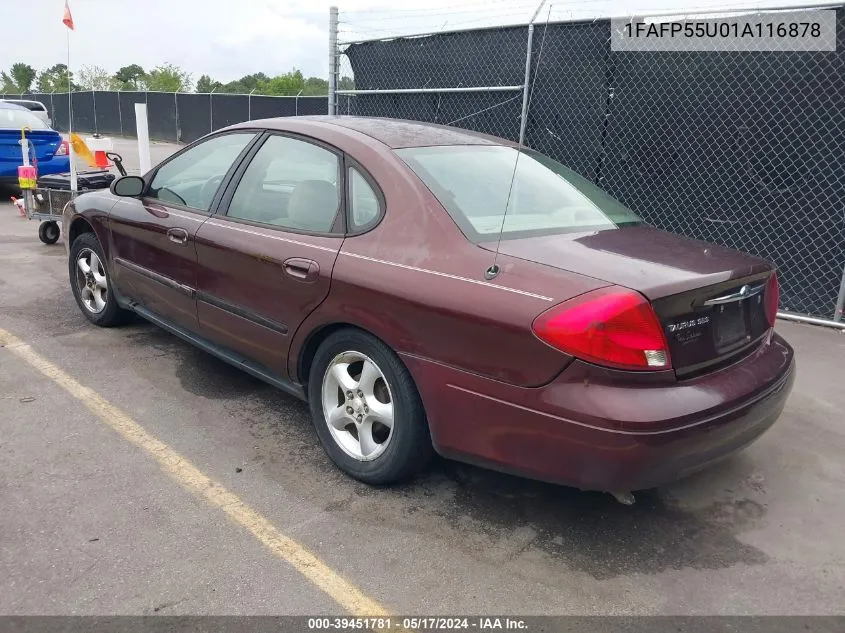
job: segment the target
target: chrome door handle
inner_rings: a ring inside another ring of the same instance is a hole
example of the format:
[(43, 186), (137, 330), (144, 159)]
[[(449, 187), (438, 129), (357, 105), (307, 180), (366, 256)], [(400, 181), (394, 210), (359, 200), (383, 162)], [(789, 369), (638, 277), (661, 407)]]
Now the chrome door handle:
[(188, 235), (187, 231), (181, 228), (172, 228), (166, 231), (169, 240), (175, 243), (183, 246), (187, 244), (188, 240)]

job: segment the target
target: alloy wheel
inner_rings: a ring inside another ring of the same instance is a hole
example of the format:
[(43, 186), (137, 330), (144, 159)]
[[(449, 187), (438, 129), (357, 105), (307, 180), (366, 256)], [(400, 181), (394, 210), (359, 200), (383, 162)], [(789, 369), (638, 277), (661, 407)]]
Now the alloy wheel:
[(78, 253), (76, 262), (77, 266), (76, 276), (78, 292), (82, 302), (88, 311), (95, 314), (100, 313), (105, 309), (108, 297), (108, 285), (102, 261), (92, 249), (85, 248)]
[(322, 405), (324, 417), (333, 439), (343, 451), (358, 461), (372, 461), (384, 453), (392, 437), (394, 424), (394, 407), (390, 388), (383, 372), (373, 360), (365, 355), (354, 351), (348, 351), (337, 355), (329, 364), (323, 377), (322, 390)]

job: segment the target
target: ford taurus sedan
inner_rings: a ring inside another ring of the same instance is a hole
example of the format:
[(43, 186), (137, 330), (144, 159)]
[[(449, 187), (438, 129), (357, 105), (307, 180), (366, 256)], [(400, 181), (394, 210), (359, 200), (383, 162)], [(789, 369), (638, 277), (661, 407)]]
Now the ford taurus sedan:
[(84, 315), (97, 326), (115, 326), (131, 312), (309, 403), (317, 436), (331, 459), (347, 474), (371, 484), (391, 483), (422, 469), (435, 451), (448, 457), (584, 489), (625, 492), (661, 485), (730, 455), (758, 438), (780, 415), (795, 376), (792, 348), (773, 330), (779, 293), (775, 268), (765, 260), (654, 229), (592, 183), (548, 157), (505, 140), (453, 128), (387, 119), (311, 117), (251, 121), (220, 130), (179, 151), (146, 175), (121, 177), (108, 191), (83, 194), (64, 210), (71, 289)]

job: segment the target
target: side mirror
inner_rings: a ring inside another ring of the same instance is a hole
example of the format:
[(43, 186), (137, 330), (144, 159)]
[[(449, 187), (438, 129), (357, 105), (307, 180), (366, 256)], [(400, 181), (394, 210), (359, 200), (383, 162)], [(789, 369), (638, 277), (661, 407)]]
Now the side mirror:
[(143, 192), (145, 187), (145, 183), (143, 179), (137, 176), (124, 176), (114, 181), (111, 188), (112, 193), (118, 196), (125, 197), (135, 197), (140, 196)]

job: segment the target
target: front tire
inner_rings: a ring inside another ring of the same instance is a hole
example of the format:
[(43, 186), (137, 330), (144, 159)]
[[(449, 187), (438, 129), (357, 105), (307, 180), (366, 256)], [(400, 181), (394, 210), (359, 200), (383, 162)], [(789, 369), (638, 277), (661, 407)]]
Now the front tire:
[(89, 321), (100, 327), (110, 327), (123, 324), (130, 313), (120, 307), (111, 289), (112, 285), (100, 244), (93, 233), (87, 232), (78, 236), (71, 245), (69, 261), (69, 276), (73, 294), (80, 309)]
[(332, 333), (319, 347), (312, 362), (309, 378), (309, 400), (313, 423), (323, 448), (335, 464), (347, 474), (368, 484), (381, 485), (397, 482), (418, 472), (430, 461), (433, 451), (424, 409), (415, 385), (407, 369), (395, 353), (380, 340), (362, 331), (349, 328)]

